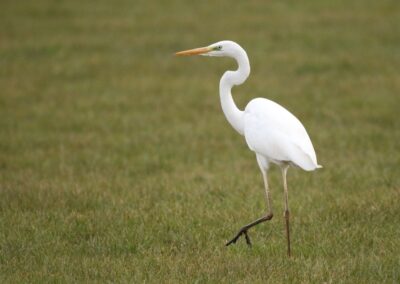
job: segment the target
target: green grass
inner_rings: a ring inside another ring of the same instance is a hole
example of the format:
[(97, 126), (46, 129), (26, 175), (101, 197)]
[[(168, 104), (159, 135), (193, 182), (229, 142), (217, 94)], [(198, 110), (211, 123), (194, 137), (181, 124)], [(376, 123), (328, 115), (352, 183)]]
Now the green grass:
[[(400, 283), (400, 118), (400, 18), (398, 1), (243, 1), (235, 3), (231, 1), (19, 1), (3, 0), (0, 9), (0, 282), (106, 282), (289, 283)], [(243, 139), (226, 122), (219, 105), (218, 82), (223, 71), (234, 66), (233, 60), (212, 58), (174, 58), (174, 51), (205, 45), (223, 39), (236, 40), (248, 51), (253, 72), (245, 84), (234, 89), (235, 98), (241, 108), (253, 97), (265, 96), (285, 106), (301, 119), (313, 140), (322, 169), (311, 174), (294, 168), (289, 171), (289, 190), (292, 221), (293, 258), (287, 259), (283, 215), (283, 195), (279, 172), (275, 167), (270, 173), (275, 218), (249, 232), (255, 245), (249, 250), (242, 239), (237, 245), (226, 248), (224, 244), (244, 224), (261, 215), (265, 207), (262, 180), (254, 156), (247, 148)]]

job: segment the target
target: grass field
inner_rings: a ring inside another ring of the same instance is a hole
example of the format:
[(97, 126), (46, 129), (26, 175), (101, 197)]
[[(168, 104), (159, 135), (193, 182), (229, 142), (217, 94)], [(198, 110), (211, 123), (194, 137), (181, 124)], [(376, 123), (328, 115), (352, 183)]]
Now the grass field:
[[(247, 283), (400, 283), (400, 278), (400, 27), (400, 3), (396, 1), (225, 1), (52, 1), (48, 0), (26, 1), (2, 0), (0, 7), (0, 283), (62, 282)], [(283, 193), (279, 170), (273, 168), (269, 173), (275, 216), (272, 222), (258, 226), (250, 232), (254, 245), (252, 249), (247, 248), (244, 241), (227, 248), (223, 245), (244, 224), (263, 214), (265, 206), (262, 178), (254, 157), (241, 137), (229, 126), (219, 106), (218, 81), (224, 70), (235, 67), (233, 60), (213, 58), (177, 58), (171, 55), (176, 51), (209, 44), (222, 39), (236, 40), (248, 51), (253, 72), (245, 84), (234, 89), (235, 100), (242, 109), (251, 98), (262, 96), (275, 100), (293, 112), (305, 125), (313, 141), (322, 169), (310, 174), (294, 168), (289, 171), (289, 190), (292, 221), (293, 258), (286, 257), (283, 211)]]

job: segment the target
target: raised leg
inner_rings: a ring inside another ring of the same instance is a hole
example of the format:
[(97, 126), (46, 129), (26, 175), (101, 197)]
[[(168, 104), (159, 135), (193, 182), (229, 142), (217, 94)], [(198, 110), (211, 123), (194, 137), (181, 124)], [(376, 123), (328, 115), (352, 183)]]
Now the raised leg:
[(226, 246), (228, 246), (235, 243), (241, 237), (239, 236), (245, 235), (246, 241), (246, 243), (250, 246), (251, 246), (251, 242), (247, 232), (250, 228), (259, 224), (266, 221), (271, 220), (273, 216), (270, 197), (268, 182), (267, 177), (267, 166), (266, 162), (262, 160), (262, 158), (257, 156), (257, 160), (261, 170), (263, 177), (264, 182), (265, 190), (266, 201), (268, 209), (268, 213), (264, 216), (242, 227), (236, 235), (230, 241), (226, 243)]
[(289, 257), (291, 256), (290, 237), (290, 233), (289, 220), (290, 216), (288, 204), (288, 197), (287, 180), (286, 175), (287, 177), (287, 171), (289, 166), (286, 166), (282, 167), (282, 172), (284, 191), (285, 207), (284, 216), (286, 224), (287, 245), (287, 253)]

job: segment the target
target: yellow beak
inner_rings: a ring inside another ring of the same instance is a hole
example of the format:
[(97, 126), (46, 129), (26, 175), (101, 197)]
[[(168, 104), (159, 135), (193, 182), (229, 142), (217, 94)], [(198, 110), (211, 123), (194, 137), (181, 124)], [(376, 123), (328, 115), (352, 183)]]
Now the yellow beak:
[(200, 47), (202, 48), (197, 48), (183, 51), (177, 52), (174, 54), (177, 56), (185, 56), (198, 55), (206, 53), (212, 50), (208, 47)]

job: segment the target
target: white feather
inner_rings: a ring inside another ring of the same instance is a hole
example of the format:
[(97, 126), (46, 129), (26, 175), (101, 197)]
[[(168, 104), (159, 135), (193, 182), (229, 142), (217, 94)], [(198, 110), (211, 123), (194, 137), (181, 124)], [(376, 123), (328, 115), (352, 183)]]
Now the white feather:
[(266, 158), (268, 162), (279, 164), (286, 162), (296, 165), (307, 171), (312, 171), (319, 167), (314, 149), (311, 141), (304, 127), (298, 119), (287, 110), (275, 102), (262, 98), (252, 99), (245, 109), (244, 114), (244, 135), (249, 148), (256, 153)]

